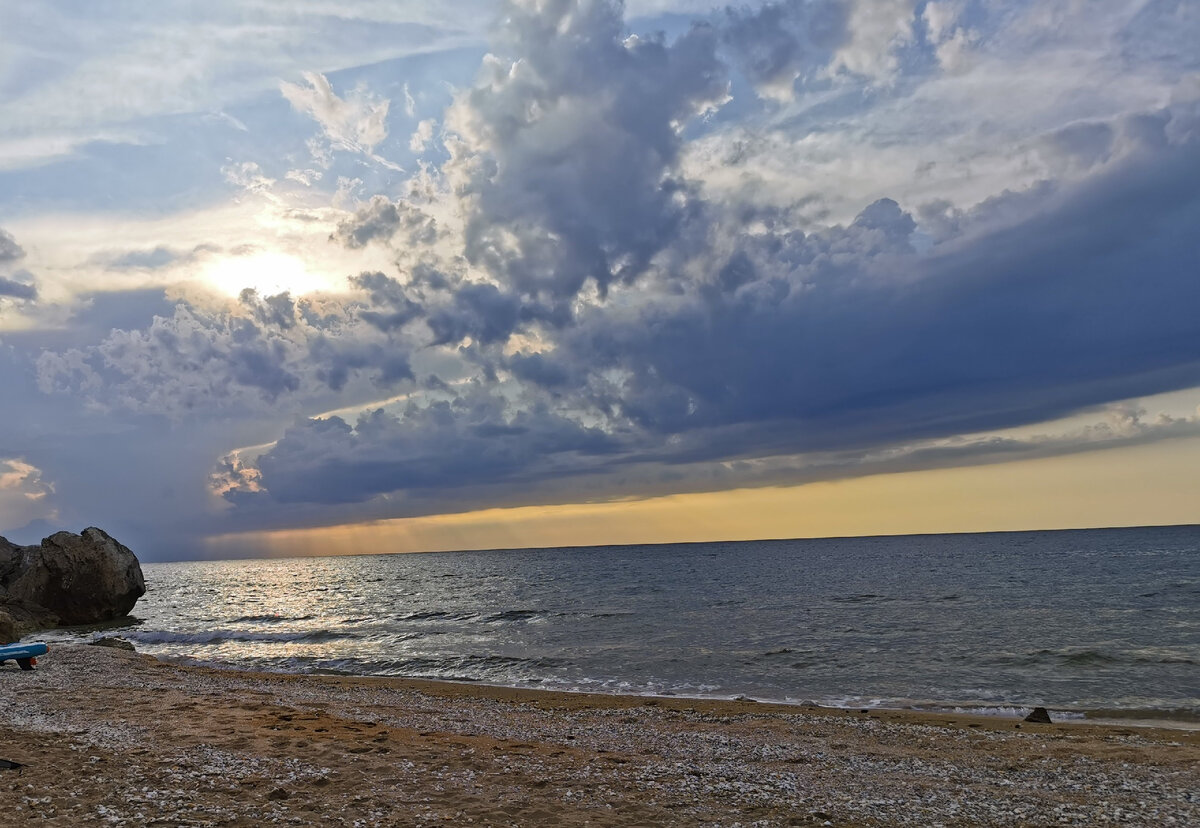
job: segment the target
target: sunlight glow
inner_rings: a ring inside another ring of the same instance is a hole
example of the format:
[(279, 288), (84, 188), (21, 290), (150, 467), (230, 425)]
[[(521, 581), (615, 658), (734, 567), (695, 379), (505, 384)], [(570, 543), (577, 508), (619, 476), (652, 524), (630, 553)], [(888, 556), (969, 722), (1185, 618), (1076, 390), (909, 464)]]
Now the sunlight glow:
[(237, 297), (245, 288), (252, 288), (264, 297), (287, 291), (295, 296), (333, 288), (332, 280), (320, 274), (310, 272), (302, 260), (292, 255), (270, 251), (263, 251), (244, 256), (229, 257), (213, 262), (204, 270), (203, 277), (208, 283), (223, 294)]

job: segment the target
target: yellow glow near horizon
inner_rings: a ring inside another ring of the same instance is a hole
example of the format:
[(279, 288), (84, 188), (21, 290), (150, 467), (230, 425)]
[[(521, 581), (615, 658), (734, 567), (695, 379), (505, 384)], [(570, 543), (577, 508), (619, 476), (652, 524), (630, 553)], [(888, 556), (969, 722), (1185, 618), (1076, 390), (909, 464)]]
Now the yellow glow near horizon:
[(1200, 439), (1192, 438), (1043, 459), (970, 467), (881, 475), (796, 486), (668, 496), (629, 501), (511, 508), (327, 527), (221, 536), (208, 540), (212, 556), (243, 555), (292, 556), (678, 542), (806, 537), (994, 531), (1192, 523), (1200, 523), (1200, 491), (1195, 472), (1200, 454)]
[(287, 291), (296, 296), (330, 288), (331, 280), (321, 275), (310, 272), (303, 261), (295, 256), (273, 251), (265, 251), (242, 256), (227, 257), (213, 262), (206, 267), (203, 274), (204, 280), (225, 295), (236, 297), (246, 288), (252, 288), (264, 297)]

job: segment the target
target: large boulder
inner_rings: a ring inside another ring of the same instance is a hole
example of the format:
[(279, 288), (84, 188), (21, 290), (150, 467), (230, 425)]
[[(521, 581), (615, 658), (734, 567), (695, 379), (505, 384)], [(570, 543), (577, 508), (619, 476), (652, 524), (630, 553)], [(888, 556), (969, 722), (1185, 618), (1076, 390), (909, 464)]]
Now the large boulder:
[(59, 532), (45, 539), (37, 546), (15, 546), (0, 537), (0, 635), (8, 623), (18, 633), (41, 627), (83, 625), (108, 621), (127, 615), (145, 592), (145, 585), (139, 562), (133, 553), (102, 530), (92, 527), (78, 535), (68, 532)]

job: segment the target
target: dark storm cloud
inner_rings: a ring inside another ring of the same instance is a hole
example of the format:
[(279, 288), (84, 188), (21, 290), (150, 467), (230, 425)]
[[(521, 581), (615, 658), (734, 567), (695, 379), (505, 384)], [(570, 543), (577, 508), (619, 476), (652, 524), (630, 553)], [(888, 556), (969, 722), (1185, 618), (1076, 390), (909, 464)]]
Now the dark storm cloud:
[(619, 3), (555, 1), (538, 5), (510, 4), (496, 45), (501, 57), (488, 59), (479, 85), (461, 96), (449, 115), (451, 161), (444, 168), (468, 207), (465, 252), (468, 259), (520, 294), (560, 301), (574, 296), (590, 280), (603, 295), (611, 283), (628, 283), (644, 272), (653, 256), (672, 242), (690, 215), (692, 195), (678, 175), (682, 123), (725, 100), (728, 88), (724, 66), (717, 57), (718, 35), (711, 27), (698, 25), (670, 44), (658, 37), (627, 39)]
[(508, 366), (515, 376), (529, 383), (549, 389), (564, 387), (570, 382), (570, 376), (568, 372), (563, 366), (541, 353), (527, 354), (520, 353), (513, 356), (510, 360)]
[(360, 311), (360, 318), (382, 331), (390, 331), (401, 327), (422, 315), (422, 306), (409, 297), (409, 289), (396, 280), (380, 272), (363, 273), (351, 279), (351, 283), (356, 287), (369, 293), (372, 308)]
[[(710, 277), (682, 296), (669, 293), (635, 306), (593, 305), (574, 325), (556, 332), (551, 353), (517, 353), (505, 364), (519, 380), (549, 392), (608, 424), (604, 433), (560, 417), (546, 418), (478, 389), (398, 419), (345, 423), (314, 423), (294, 429), (262, 459), (263, 482), (275, 498), (343, 502), (395, 491), (438, 490), (444, 503), (454, 489), (518, 480), (531, 490), (568, 477), (651, 463), (685, 466), (735, 459), (806, 452), (844, 452), (818, 462), (771, 469), (716, 470), (678, 488), (799, 480), (1008, 457), (1059, 454), (1092, 440), (986, 440), (902, 452), (886, 462), (869, 459), (873, 447), (904, 445), (971, 432), (1033, 423), (1111, 401), (1200, 383), (1200, 280), (1183, 266), (1200, 258), (1200, 242), (1190, 230), (1200, 218), (1200, 153), (1192, 143), (1134, 155), (1104, 175), (1071, 190), (1041, 189), (1027, 195), (1018, 209), (985, 204), (964, 218), (957, 238), (919, 256), (910, 243), (914, 220), (892, 200), (871, 204), (849, 225), (807, 235), (796, 232), (744, 238), (727, 260), (711, 262)], [(1191, 423), (1111, 438), (1130, 443), (1195, 431)], [(624, 377), (616, 384), (599, 380), (606, 371)]]
[(361, 416), (353, 428), (339, 417), (307, 421), (287, 431), (275, 447), (259, 461), (263, 482), (277, 501), (334, 503), (366, 500), (382, 492), (435, 490), (501, 482), (516, 483), (539, 478), (558, 465), (574, 466), (574, 458), (602, 455), (614, 450), (614, 440), (598, 429), (587, 428), (539, 407), (509, 415), (502, 400), (483, 392), (467, 393), (451, 401), (440, 401), (425, 407), (410, 406), (400, 418), (378, 411)]
[[(988, 204), (966, 220), (965, 236), (918, 257), (908, 243), (913, 221), (892, 202), (872, 204), (851, 226), (818, 234), (760, 238), (731, 257), (741, 278), (722, 280), (729, 267), (716, 268), (713, 287), (678, 303), (650, 303), (624, 315), (595, 311), (560, 342), (559, 361), (627, 370), (622, 405), (642, 427), (666, 435), (698, 429), (729, 428), (734, 442), (711, 451), (798, 450), (909, 439), (1034, 422), (1097, 403), (1180, 388), (1200, 381), (1200, 281), (1194, 265), (1200, 258), (1200, 142), (1193, 140), (1165, 151), (1144, 152), (1074, 190), (1026, 198), (1021, 221), (997, 226)], [(745, 429), (753, 423), (784, 423), (783, 428)]]
[[(1028, 144), (1048, 169), (1048, 180), (960, 209), (947, 200), (918, 205), (879, 198), (842, 224), (809, 231), (796, 216), (822, 193), (801, 193), (791, 205), (731, 204), (682, 173), (686, 129), (727, 98), (731, 58), (764, 94), (789, 93), (793, 79), (827, 63), (845, 37), (844, 3), (783, 3), (722, 15), (675, 38), (629, 36), (618, 4), (593, 0), (511, 4), (476, 85), (460, 93), (444, 121), (448, 161), (403, 198), (374, 197), (334, 229), (332, 239), (349, 248), (390, 244), (398, 271), (352, 277), (353, 296), (311, 301), (246, 292), (234, 309), (206, 310), (182, 304), (138, 330), (113, 332), (97, 345), (44, 353), (38, 363), (43, 389), (69, 389), (114, 407), (178, 416), (179, 410), (264, 415), (298, 399), (317, 412), (324, 392), (343, 392), (363, 377), (412, 395), (403, 412), (300, 421), (258, 459), (255, 486), (236, 487), (243, 469), (227, 463), (228, 499), (259, 516), (274, 508), (403, 500), (408, 513), (460, 505), (490, 486), (489, 496), (570, 498), (588, 483), (610, 494), (785, 482), (1003, 457), (1058, 454), (1099, 437), (1030, 443), (986, 436), (950, 446), (926, 444), (970, 433), (1026, 425), (1117, 400), (1200, 385), (1200, 134), (1191, 105), (1049, 130)], [(1195, 431), (1190, 424), (1103, 439), (1146, 440)]]
[[(921, 216), (937, 241), (932, 250), (917, 252), (914, 217), (892, 199), (877, 200), (846, 225), (804, 234), (775, 208), (758, 215), (705, 198), (678, 175), (679, 124), (722, 97), (726, 87), (714, 30), (696, 28), (676, 42), (626, 40), (615, 5), (558, 2), (539, 13), (514, 6), (501, 42), (515, 62), (490, 65), (476, 88), (459, 98), (452, 122), (459, 138), (445, 171), (467, 206), (466, 256), (496, 282), (482, 284), (450, 272), (434, 285), (375, 274), (358, 277), (373, 306), (364, 317), (383, 330), (423, 318), (437, 345), (476, 342), (459, 353), (480, 360), (485, 378), (502, 368), (526, 388), (523, 398), (443, 387), (453, 399), (380, 422), (317, 424), (295, 428), (261, 462), (265, 487), (278, 499), (358, 500), (393, 491), (451, 490), (510, 478), (532, 488), (566, 476), (640, 464), (686, 465), (801, 452), (852, 452), (1039, 422), (1093, 405), (1200, 384), (1200, 283), (1194, 266), (1200, 258), (1200, 140), (1187, 127), (1186, 113), (1152, 113), (1117, 124), (1079, 124), (1049, 135), (1042, 145), (1066, 167), (1092, 172), (1077, 183), (1052, 182), (988, 199), (969, 212), (932, 204)], [(764, 43), (757, 78), (766, 84), (799, 66), (759, 30), (795, 15), (797, 7), (769, 6), (757, 15), (729, 15), (728, 43)], [(592, 461), (544, 462), (564, 450), (538, 441), (582, 433), (608, 436)], [(577, 303), (567, 316), (550, 317), (539, 296), (555, 303), (579, 294), (589, 281), (601, 289), (599, 301)], [(1005, 444), (911, 453), (911, 461), (1003, 452)], [(543, 349), (501, 355), (482, 346), (506, 344), (513, 333), (533, 333)], [(362, 226), (392, 227), (388, 205), (376, 200), (355, 218)], [(637, 301), (604, 300), (604, 287), (632, 283), (637, 276)], [(549, 419), (529, 415), (549, 400), (568, 414)], [(702, 74), (705, 83), (678, 79), (685, 65)], [(435, 472), (428, 467), (440, 452), (451, 460)], [(396, 235), (397, 248), (413, 244), (410, 236)]]
[(426, 321), (433, 333), (435, 345), (457, 342), (469, 336), (484, 345), (506, 340), (516, 328), (520, 315), (521, 302), (517, 296), (503, 292), (491, 284), (465, 284), (454, 293), (453, 308), (439, 309), (430, 314)]

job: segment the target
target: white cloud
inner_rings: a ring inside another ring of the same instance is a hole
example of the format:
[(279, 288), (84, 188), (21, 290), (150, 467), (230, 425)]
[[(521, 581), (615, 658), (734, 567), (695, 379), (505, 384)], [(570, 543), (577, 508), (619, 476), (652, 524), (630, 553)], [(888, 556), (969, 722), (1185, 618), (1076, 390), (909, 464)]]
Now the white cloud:
[(223, 166), (221, 172), (229, 183), (252, 193), (270, 195), (270, 190), (276, 182), (264, 174), (260, 166), (256, 162), (249, 161)]
[(73, 155), (86, 145), (94, 143), (108, 143), (138, 145), (145, 143), (145, 136), (136, 131), (104, 129), (100, 130), (71, 132), (55, 131), (5, 137), (0, 125), (0, 171), (36, 168)]
[(431, 119), (426, 119), (419, 122), (417, 127), (410, 138), (409, 148), (415, 153), (423, 153), (433, 138), (434, 129), (436, 122)]
[(963, 0), (932, 0), (926, 4), (923, 16), (930, 41), (934, 43), (940, 43), (951, 34), (963, 9)]
[(29, 500), (41, 500), (54, 490), (53, 485), (42, 481), (41, 476), (41, 471), (35, 467), (18, 459), (0, 459), (0, 491), (19, 494)]
[[(224, 105), (273, 86), (279, 77), (292, 76), (303, 70), (322, 72), (455, 46), (479, 37), (488, 17), (478, 12), (490, 4), (467, 0), (452, 7), (413, 0), (394, 2), (359, 0), (332, 3), (298, 0), (284, 6), (257, 0), (214, 0), (191, 9), (185, 22), (168, 7), (127, 2), (109, 5), (102, 14), (49, 4), (28, 4), (12, 11), (0, 10), (0, 51), (11, 56), (7, 69), (11, 83), (4, 129), (42, 129), (51, 123), (68, 127), (92, 126), (180, 112), (220, 112)], [(60, 70), (53, 73), (39, 72), (38, 57), (55, 60)]]
[(845, 71), (875, 79), (886, 80), (896, 71), (898, 62), (894, 51), (912, 40), (915, 17), (916, 0), (849, 0), (850, 8), (848, 22), (849, 39), (836, 53), (831, 68), (835, 71)]
[(403, 92), (405, 104), (405, 112), (410, 118), (415, 116), (416, 102), (411, 93), (408, 82), (403, 85)]
[(55, 511), (50, 497), (55, 492), (54, 485), (43, 478), (41, 470), (19, 458), (0, 458), (0, 531), (20, 528), (31, 521), (41, 518), (53, 518)]
[(337, 149), (370, 154), (374, 147), (387, 137), (387, 116), (390, 102), (376, 98), (363, 89), (354, 89), (344, 98), (339, 97), (326, 77), (318, 73), (305, 72), (303, 76), (308, 85), (304, 86), (285, 82), (281, 84), (281, 92), (296, 110), (309, 115), (320, 124), (327, 137)]

